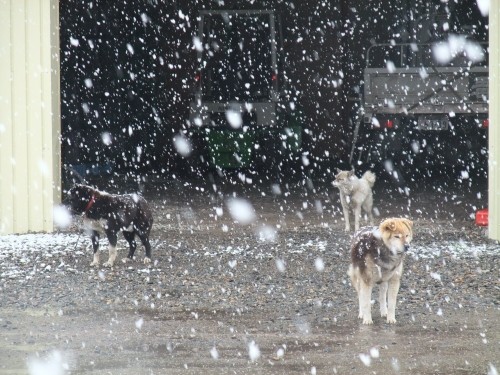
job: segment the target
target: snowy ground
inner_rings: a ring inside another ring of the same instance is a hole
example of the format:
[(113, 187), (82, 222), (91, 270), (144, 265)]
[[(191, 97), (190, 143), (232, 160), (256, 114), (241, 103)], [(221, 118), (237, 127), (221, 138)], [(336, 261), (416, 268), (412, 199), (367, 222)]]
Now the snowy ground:
[[(63, 258), (69, 256), (85, 261), (90, 258), (92, 251), (89, 239), (85, 234), (79, 235), (75, 233), (56, 233), (54, 234), (36, 234), (8, 235), (0, 237), (0, 279), (7, 278), (13, 279), (33, 276), (35, 272), (43, 273), (67, 271), (75, 271), (71, 264), (66, 264)], [(424, 245), (413, 245), (407, 254), (415, 259), (435, 259), (443, 256), (448, 256), (454, 259), (461, 259), (476, 258), (487, 255), (491, 256), (500, 254), (500, 244), (493, 242), (477, 244), (465, 240), (438, 242)], [(218, 246), (209, 248), (205, 247), (197, 249), (191, 247), (192, 254), (201, 257), (218, 257), (222, 255), (235, 255), (244, 254), (248, 257), (264, 258), (275, 256), (270, 252), (264, 252), (260, 249), (237, 246), (224, 247)], [(296, 244), (286, 253), (300, 254), (310, 252), (313, 248), (319, 254), (331, 251), (327, 241), (316, 239), (302, 243)], [(126, 249), (127, 243), (121, 239), (118, 243), (119, 248)], [(107, 244), (106, 240), (101, 240), (101, 249), (106, 249)], [(153, 243), (154, 247), (158, 247), (158, 243)], [(32, 265), (32, 268), (26, 268), (26, 265)]]
[[(0, 372), (42, 374), (134, 374), (138, 373), (167, 374), (360, 374), (364, 373), (405, 374), (498, 374), (499, 317), (499, 244), (484, 237), (484, 229), (475, 226), (470, 218), (472, 206), (480, 206), (477, 192), (461, 193), (459, 203), (426, 192), (410, 197), (392, 198), (390, 206), (383, 202), (386, 191), (375, 191), (380, 216), (394, 216), (401, 212), (415, 220), (415, 237), (407, 259), (399, 297), (396, 326), (387, 325), (379, 316), (377, 302), (373, 305), (374, 327), (361, 327), (357, 317), (357, 300), (346, 274), (350, 234), (345, 233), (337, 195), (323, 191), (291, 194), (284, 199), (262, 199), (262, 192), (249, 192), (245, 197), (254, 204), (255, 223), (242, 225), (233, 221), (221, 196), (212, 199), (206, 191), (193, 189), (166, 196), (153, 190), (148, 197), (155, 210), (155, 224), (152, 231), (153, 264), (147, 267), (142, 263), (143, 249), (137, 248), (137, 261), (126, 264), (119, 262), (111, 269), (90, 267), (92, 252), (89, 238), (73, 227), (58, 233), (1, 236), (0, 244)], [(126, 242), (119, 240), (119, 257), (126, 256)], [(106, 254), (107, 242), (101, 240), (102, 249)]]

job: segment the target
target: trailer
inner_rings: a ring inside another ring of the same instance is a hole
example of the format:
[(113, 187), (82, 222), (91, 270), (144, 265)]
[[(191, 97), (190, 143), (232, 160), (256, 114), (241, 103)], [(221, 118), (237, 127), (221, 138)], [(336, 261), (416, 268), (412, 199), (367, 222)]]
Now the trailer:
[[(405, 43), (375, 44), (367, 50), (362, 95), (362, 102), (355, 127), (350, 158), (351, 165), (357, 168), (379, 168), (391, 173), (402, 173), (401, 171), (418, 171), (437, 170), (448, 167), (457, 168), (464, 173), (474, 170), (486, 173), (488, 120), (488, 44), (468, 40), (465, 36), (453, 35), (446, 41), (430, 43)], [(442, 57), (438, 53), (451, 55)]]

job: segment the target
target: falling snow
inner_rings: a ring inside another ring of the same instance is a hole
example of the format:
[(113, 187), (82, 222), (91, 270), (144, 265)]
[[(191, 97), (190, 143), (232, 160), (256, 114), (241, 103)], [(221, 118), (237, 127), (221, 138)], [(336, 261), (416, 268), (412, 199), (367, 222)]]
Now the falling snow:
[[(121, 233), (117, 241), (118, 260), (114, 267), (90, 267), (94, 251), (89, 234), (65, 204), (55, 204), (52, 211), (55, 232), (4, 235), (0, 237), (0, 337), (0, 370), (40, 375), (112, 371), (193, 373), (202, 367), (205, 372), (296, 373), (481, 373), (499, 375), (493, 346), (498, 343), (498, 242), (487, 239), (487, 229), (474, 225), (475, 212), (487, 206), (489, 108), (488, 67), (490, 49), (488, 16), (495, 7), (491, 0), (391, 2), (375, 1), (366, 6), (345, 1), (246, 1), (241, 8), (225, 0), (193, 2), (138, 1), (115, 2), (67, 0), (59, 8), (60, 111), (61, 183), (29, 181), (25, 190), (13, 186), (17, 199), (11, 206), (22, 211), (26, 204), (36, 208), (27, 221), (45, 221), (40, 195), (63, 196), (73, 183), (101, 184), (112, 192), (144, 195), (153, 202), (155, 220), (152, 233), (152, 263), (144, 264), (144, 249), (139, 245), (134, 259), (126, 261), (127, 242)], [(372, 296), (374, 327), (359, 327), (356, 294), (347, 275), (352, 233), (343, 231), (345, 221), (337, 190), (331, 186), (337, 168), (352, 167), (357, 175), (369, 169), (377, 173), (373, 211), (376, 223), (388, 216), (409, 217), (415, 222), (414, 240), (407, 251), (396, 311), (397, 325), (389, 327), (379, 313), (378, 299)], [(36, 172), (45, 179), (52, 177), (53, 166), (33, 158), (37, 151), (30, 148), (3, 163), (19, 174), (19, 158), (28, 155)], [(104, 233), (99, 239), (101, 264), (107, 259), (109, 242)], [(38, 120), (38, 110), (19, 97), (16, 106), (28, 105), (29, 117)], [(23, 132), (21, 110), (12, 115), (16, 128)], [(0, 122), (0, 135), (15, 136), (7, 123)], [(52, 147), (44, 132), (44, 153)], [(11, 176), (2, 172), (2, 183), (9, 184)], [(127, 215), (119, 208), (110, 215)], [(0, 230), (7, 226), (1, 216)]]

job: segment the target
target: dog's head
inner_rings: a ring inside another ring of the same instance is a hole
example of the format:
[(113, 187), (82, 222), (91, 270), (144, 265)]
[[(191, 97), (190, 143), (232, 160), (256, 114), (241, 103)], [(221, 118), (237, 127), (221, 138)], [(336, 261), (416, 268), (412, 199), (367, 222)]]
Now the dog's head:
[(347, 171), (341, 170), (337, 168), (337, 173), (333, 182), (333, 186), (338, 187), (344, 186), (349, 183), (351, 178), (355, 175), (355, 173), (354, 169)]
[(390, 218), (385, 220), (380, 224), (379, 229), (384, 243), (387, 247), (394, 255), (403, 253), (408, 249), (413, 237), (413, 221), (403, 218)]
[(89, 186), (80, 184), (75, 184), (68, 192), (68, 198), (67, 200), (70, 211), (74, 214), (80, 214), (85, 212), (89, 206), (96, 195), (96, 190)]

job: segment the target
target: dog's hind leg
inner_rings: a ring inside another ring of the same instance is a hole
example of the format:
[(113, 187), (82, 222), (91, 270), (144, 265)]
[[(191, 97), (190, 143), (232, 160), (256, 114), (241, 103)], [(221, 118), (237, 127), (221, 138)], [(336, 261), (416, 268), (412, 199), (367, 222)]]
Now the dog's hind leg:
[[(349, 268), (347, 273), (351, 280), (351, 283), (358, 295), (358, 300), (359, 298), (360, 294), (360, 283), (361, 279), (357, 276), (357, 269), (354, 268), (352, 264), (349, 267)], [(361, 319), (363, 318), (363, 312), (362, 312), (360, 300), (359, 299), (358, 308), (359, 306), (359, 311), (358, 318)]]
[(144, 264), (146, 264), (151, 262), (151, 245), (149, 241), (149, 234), (140, 233), (139, 236), (140, 239), (145, 248), (145, 253)]
[(117, 243), (117, 233), (113, 231), (109, 230), (106, 233), (107, 237), (109, 241), (109, 256), (108, 261), (106, 261), (103, 265), (106, 267), (111, 267), (113, 266), (117, 256), (117, 251), (116, 247)]
[(355, 224), (355, 231), (358, 231), (360, 227), (361, 210), (361, 206), (359, 205), (355, 205), (353, 209)]
[(100, 260), (99, 253), (99, 233), (96, 231), (92, 231), (91, 239), (93, 248), (93, 260), (90, 265), (91, 266), (99, 267)]
[(371, 302), (372, 286), (367, 284), (363, 281), (360, 281), (359, 287), (358, 298), (359, 296), (360, 316), (364, 322), (361, 323), (368, 325), (373, 324), (371, 312)]
[(129, 252), (126, 258), (131, 260), (133, 259), (136, 248), (137, 247), (135, 239), (135, 232), (123, 231), (123, 234), (129, 245)]
[(379, 299), (380, 311), (381, 317), (386, 317), (387, 315), (387, 300), (388, 282), (382, 282), (379, 286)]
[(374, 197), (370, 196), (369, 197), (368, 196), (363, 204), (363, 210), (367, 213), (369, 222), (370, 225), (374, 225), (373, 208), (373, 198)]
[(399, 290), (400, 284), (400, 278), (396, 275), (390, 279), (388, 283), (388, 306), (387, 319), (387, 323), (392, 323), (390, 324), (396, 323), (395, 314), (396, 305), (397, 301), (397, 295)]

